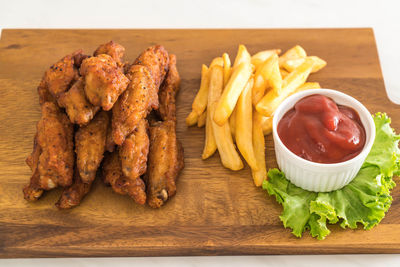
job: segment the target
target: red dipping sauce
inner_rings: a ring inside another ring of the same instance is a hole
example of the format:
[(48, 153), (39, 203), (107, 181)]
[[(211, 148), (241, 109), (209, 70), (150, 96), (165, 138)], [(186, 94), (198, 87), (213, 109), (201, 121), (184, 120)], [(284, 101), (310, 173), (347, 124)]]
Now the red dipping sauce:
[(355, 157), (361, 152), (365, 144), (366, 139), (366, 135), (364, 127), (357, 112), (353, 109), (346, 106), (338, 105), (331, 99), (323, 95), (315, 94), (306, 97), (298, 101), (293, 108), (284, 115), (278, 124), (277, 131), (280, 138), (285, 146), (291, 151), (304, 159), (318, 163), (337, 163), (346, 161)]

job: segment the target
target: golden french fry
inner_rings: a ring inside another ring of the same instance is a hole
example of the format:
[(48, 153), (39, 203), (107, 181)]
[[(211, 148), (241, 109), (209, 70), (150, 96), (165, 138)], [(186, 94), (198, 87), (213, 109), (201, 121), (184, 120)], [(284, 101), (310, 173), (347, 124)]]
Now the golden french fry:
[(198, 115), (195, 111), (191, 111), (191, 112), (186, 118), (186, 122), (187, 126), (191, 126), (195, 125), (198, 121)]
[(279, 95), (273, 90), (269, 91), (260, 101), (256, 106), (257, 111), (263, 115), (269, 117), (271, 117), (281, 102), (285, 99), (291, 94), (299, 87), (304, 84), (308, 77), (311, 72), (314, 62), (311, 58), (307, 58), (302, 65), (301, 65), (288, 75), (283, 81), (283, 86)]
[[(203, 64), (202, 66), (201, 81), (200, 88), (196, 95), (196, 96), (192, 104), (192, 109), (197, 115), (198, 116), (204, 112), (207, 106), (208, 93), (209, 81), (209, 76), (208, 72), (209, 70), (207, 66)], [(189, 119), (190, 113), (187, 120), (187, 123)]]
[(293, 93), (293, 94), (299, 92), (306, 90), (313, 89), (319, 89), (321, 88), (319, 83), (317, 82), (307, 82), (305, 83), (296, 89)]
[[(292, 71), (299, 66), (304, 62), (305, 58), (299, 58), (295, 59), (292, 59), (288, 60), (283, 63), (283, 67), (290, 72)], [(320, 58), (316, 56), (311, 56), (307, 57), (310, 58), (314, 60), (314, 65), (312, 70), (311, 73), (314, 73), (320, 70), (327, 65), (327, 62)]]
[[(212, 119), (211, 124), (213, 131), (215, 139), (216, 144), (218, 149), (223, 166), (232, 170), (238, 170), (243, 168), (243, 164), (239, 155), (234, 146), (229, 125), (228, 121), (221, 126), (216, 124)], [(208, 113), (210, 113), (210, 117), (212, 117), (215, 111), (216, 104), (221, 96), (223, 88), (223, 68), (219, 66), (212, 66), (210, 73), (210, 80), (208, 100)]]
[(205, 142), (203, 151), (202, 155), (202, 159), (206, 159), (213, 155), (217, 149), (217, 147), (213, 131), (212, 126), (212, 119), (210, 116), (209, 112), (207, 112), (205, 130), (206, 134), (205, 138)]
[(252, 98), (253, 78), (250, 78), (247, 84), (241, 94), (239, 98), (235, 109), (236, 111), (236, 127), (235, 134), (236, 144), (240, 152), (253, 171), (258, 169), (257, 164), (254, 153), (253, 149), (252, 136), (252, 108), (253, 110), (252, 102)]
[(305, 51), (301, 46), (297, 45), (296, 46), (290, 49), (283, 54), (279, 59), (279, 66), (282, 67), (284, 63), (288, 60), (302, 58), (308, 57)]
[(240, 95), (252, 74), (252, 68), (250, 62), (244, 62), (240, 64), (240, 65), (233, 69), (232, 75), (224, 89), (222, 95), (219, 100), (216, 107), (215, 113), (213, 118), (216, 123), (221, 126), (228, 121), (229, 116), (231, 115), (234, 108)]
[(232, 137), (234, 142), (235, 142), (236, 139), (235, 138), (236, 122), (236, 115), (237, 105), (236, 105), (230, 117), (229, 118), (229, 123)]
[(281, 77), (278, 61), (279, 60), (277, 54), (272, 54), (269, 59), (266, 60), (257, 70), (255, 74), (255, 83), (253, 89), (253, 104), (256, 105), (261, 99), (264, 95), (267, 88), (270, 87), (279, 94), (282, 86), (282, 75)]
[(244, 45), (239, 45), (239, 46), (238, 50), (237, 55), (234, 62), (233, 68), (235, 68), (239, 67), (239, 65), (243, 63), (250, 64), (251, 64), (251, 57), (249, 53)]
[(223, 67), (224, 63), (224, 61), (222, 57), (218, 57), (214, 58), (210, 64), (210, 69), (213, 66), (217, 65)]
[(222, 57), (223, 59), (224, 77), (224, 88), (228, 82), (231, 75), (232, 68), (231, 67), (231, 62), (228, 54), (226, 53), (224, 53)]
[(198, 118), (197, 125), (199, 128), (203, 127), (206, 123), (207, 114), (207, 110), (203, 112)]
[(254, 111), (253, 118), (253, 128), (252, 126), (253, 131), (252, 136), (253, 148), (255, 155), (256, 160), (258, 169), (256, 170), (252, 170), (252, 175), (255, 186), (261, 186), (264, 180), (267, 179), (267, 175), (265, 157), (265, 141), (261, 123), (261, 116), (258, 112)]
[(255, 54), (251, 57), (251, 63), (254, 65), (256, 69), (263, 63), (271, 56), (274, 54), (278, 55), (281, 53), (281, 49), (274, 49), (270, 50), (267, 50), (261, 51)]
[(267, 117), (260, 115), (261, 117), (261, 123), (264, 136), (265, 135), (270, 135), (268, 134), (272, 133), (272, 127), (273, 117)]

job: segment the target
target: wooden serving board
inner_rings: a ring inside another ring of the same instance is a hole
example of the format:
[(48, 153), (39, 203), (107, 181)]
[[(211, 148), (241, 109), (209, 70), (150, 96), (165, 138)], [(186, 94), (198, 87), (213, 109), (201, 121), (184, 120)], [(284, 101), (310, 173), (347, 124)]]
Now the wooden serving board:
[[(355, 97), (367, 106), (370, 112), (385, 111), (392, 119), (392, 126), (400, 133), (400, 115), (398, 107), (389, 101), (386, 94), (372, 29), (297, 29), (253, 30), (3, 30), (0, 44), (0, 257), (131, 256), (255, 254), (320, 254), (343, 253), (400, 253), (400, 185), (393, 192), (394, 201), (385, 219), (376, 227), (371, 230), (343, 230), (336, 226), (331, 226), (332, 233), (323, 242), (312, 238), (306, 232), (301, 239), (295, 238), (279, 219), (282, 208), (260, 188), (254, 187), (248, 167), (236, 173), (222, 167), (218, 154), (203, 162), (200, 157), (204, 140), (204, 129), (186, 127), (184, 120), (190, 109), (192, 101), (199, 86), (201, 65), (226, 51), (234, 58), (238, 44), (245, 44), (251, 53), (266, 49), (280, 48), (284, 51), (297, 44), (302, 45), (310, 55), (317, 55), (329, 62), (326, 68), (310, 77), (309, 81), (318, 81), (323, 87), (337, 89)], [(30, 171), (24, 160), (31, 151), (33, 138), (40, 113), (36, 88), (45, 70), (60, 58), (79, 48), (90, 54), (99, 45), (112, 39), (126, 47), (126, 59), (132, 61), (149, 45), (162, 44), (172, 53), (177, 55), (182, 84), (177, 103), (178, 115), (178, 137), (182, 141), (185, 152), (185, 168), (179, 178), (177, 195), (159, 210), (137, 205), (128, 197), (116, 194), (98, 179), (81, 205), (71, 210), (58, 211), (54, 205), (60, 194), (60, 190), (49, 191), (37, 203), (28, 203), (23, 199), (22, 188), (29, 181)], [(276, 167), (272, 139), (269, 135), (266, 143), (267, 167)]]

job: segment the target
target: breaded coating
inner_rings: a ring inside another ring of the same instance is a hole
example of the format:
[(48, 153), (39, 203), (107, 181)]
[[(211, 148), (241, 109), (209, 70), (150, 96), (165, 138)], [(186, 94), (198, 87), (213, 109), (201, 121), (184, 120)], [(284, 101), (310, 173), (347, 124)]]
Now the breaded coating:
[(129, 179), (134, 180), (138, 178), (146, 172), (147, 166), (147, 159), (149, 148), (148, 126), (148, 122), (143, 118), (138, 124), (138, 126), (126, 139), (122, 145), (119, 149), (119, 155), (121, 160), (121, 164), (123, 175)]
[(95, 57), (86, 58), (82, 63), (80, 70), (80, 74), (84, 77), (85, 82), (85, 86), (84, 88), (87, 99), (95, 106), (100, 106), (107, 111), (111, 109), (118, 98), (125, 90), (127, 88), (129, 81), (127, 77), (123, 74), (122, 69), (118, 67), (116, 61), (110, 56), (105, 54), (101, 54)]
[[(113, 152), (116, 144), (115, 143), (112, 136), (112, 128), (111, 123), (110, 123), (107, 130), (106, 145), (106, 151), (111, 152)], [(111, 118), (112, 114), (111, 111), (109, 111), (109, 115)]]
[(151, 92), (154, 92), (154, 83), (150, 73), (146, 67), (137, 65), (132, 65), (127, 76), (131, 79), (131, 81), (126, 90), (121, 96), (116, 103), (112, 111), (113, 112), (112, 121), (112, 136), (115, 143), (121, 146), (126, 137), (137, 127), (138, 123), (148, 115), (152, 107), (150, 106)]
[(111, 185), (112, 189), (117, 193), (123, 195), (128, 194), (137, 203), (142, 205), (146, 203), (146, 196), (145, 185), (143, 181), (140, 177), (133, 180), (129, 179), (123, 175), (119, 155), (118, 148), (112, 153), (107, 153), (103, 165), (103, 178), (105, 183)]
[(159, 90), (159, 108), (158, 112), (162, 120), (166, 121), (167, 120), (172, 120), (176, 121), (176, 95), (179, 90), (180, 82), (180, 77), (176, 65), (176, 56), (170, 53), (169, 60), (169, 66), (167, 75)]
[(40, 177), (38, 169), (39, 158), (41, 153), (41, 149), (37, 142), (37, 134), (34, 139), (34, 144), (32, 153), (28, 157), (26, 160), (27, 165), (29, 166), (32, 172), (32, 176), (31, 176), (29, 184), (24, 187), (23, 192), (24, 194), (24, 198), (29, 201), (33, 201), (38, 200), (41, 196), (44, 190), (40, 187), (39, 180)]
[(74, 83), (70, 89), (59, 97), (58, 102), (60, 106), (65, 108), (67, 114), (71, 122), (77, 124), (82, 125), (86, 125), (90, 121), (91, 121), (100, 108), (100, 107), (92, 105), (87, 99), (84, 90), (84, 82), (82, 77)]
[(105, 149), (106, 142), (107, 130), (109, 123), (109, 116), (107, 112), (101, 110), (95, 117), (95, 118), (86, 125), (81, 127), (76, 133), (75, 138), (75, 150), (77, 157), (77, 166), (79, 173), (80, 177), (84, 183), (91, 183), (95, 178), (97, 170), (102, 160)]
[(37, 86), (37, 90), (39, 97), (39, 101), (40, 105), (42, 105), (46, 102), (48, 102), (57, 103), (57, 102), (54, 96), (49, 92), (45, 78), (45, 76), (43, 76), (43, 77), (38, 87)]
[(83, 183), (83, 182), (79, 174), (79, 171), (76, 169), (75, 171), (73, 184), (70, 186), (65, 188), (62, 193), (57, 203), (55, 204), (57, 208), (62, 209), (69, 209), (80, 204), (81, 201), (90, 190), (92, 183), (93, 182), (87, 183)]
[(112, 57), (118, 65), (122, 64), (122, 60), (121, 60), (124, 54), (125, 50), (125, 48), (121, 45), (112, 41), (109, 42), (101, 45), (95, 50), (94, 55), (95, 56), (97, 56), (101, 54), (106, 54)]
[(74, 162), (73, 139), (73, 126), (66, 115), (53, 103), (47, 102), (42, 105), (42, 116), (37, 126), (37, 142), (40, 147), (41, 151), (39, 159), (38, 168), (40, 177), (39, 182), (40, 188), (47, 190), (60, 186), (69, 186), (72, 182)]
[(150, 207), (157, 208), (161, 207), (164, 203), (176, 193), (176, 186), (175, 182), (180, 170), (184, 167), (183, 154), (183, 150), (176, 137), (175, 125), (175, 121), (166, 121), (164, 122), (160, 122), (150, 128), (150, 149), (148, 161), (148, 169), (145, 178), (147, 189), (147, 201)]
[(82, 53), (81, 49), (67, 56), (66, 56), (51, 66), (46, 72), (44, 78), (47, 87), (49, 92), (51, 93), (53, 97), (57, 99), (61, 94), (67, 91), (70, 87), (79, 77), (78, 70), (75, 65), (75, 57), (78, 58)]
[(154, 109), (158, 109), (158, 91), (160, 86), (164, 79), (168, 69), (169, 60), (168, 53), (163, 46), (159, 45), (155, 45), (148, 48), (135, 60), (134, 65), (142, 65), (148, 68), (153, 78), (155, 86), (155, 91), (150, 95), (154, 96), (149, 100)]

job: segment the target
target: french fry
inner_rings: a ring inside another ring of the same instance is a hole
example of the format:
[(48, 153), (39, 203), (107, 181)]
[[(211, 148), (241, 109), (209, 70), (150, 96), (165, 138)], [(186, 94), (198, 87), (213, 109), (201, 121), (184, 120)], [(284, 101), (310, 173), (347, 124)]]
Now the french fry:
[(281, 102), (285, 99), (291, 94), (299, 87), (304, 84), (310, 73), (312, 69), (314, 62), (311, 58), (307, 58), (302, 65), (301, 65), (288, 75), (283, 81), (283, 86), (279, 95), (273, 90), (269, 91), (260, 101), (256, 106), (257, 111), (263, 115), (269, 117), (271, 117)]
[(278, 61), (279, 60), (277, 54), (272, 54), (257, 70), (255, 74), (255, 83), (253, 89), (253, 104), (256, 105), (261, 99), (264, 95), (267, 88), (270, 87), (279, 94), (282, 86), (282, 75), (281, 77)]
[[(192, 109), (197, 115), (198, 116), (202, 114), (205, 110), (207, 106), (208, 97), (209, 77), (208, 71), (209, 71), (208, 67), (207, 66), (203, 64), (202, 66), (201, 81), (200, 88), (192, 104)], [(191, 113), (186, 120), (188, 125), (188, 120), (190, 121), (194, 121), (189, 118), (189, 117), (193, 113)]]
[(261, 51), (255, 54), (251, 57), (251, 63), (254, 65), (256, 69), (263, 63), (271, 56), (274, 54), (278, 55), (281, 53), (281, 49), (274, 49), (270, 50), (267, 50)]
[(207, 114), (207, 110), (205, 110), (198, 118), (197, 125), (199, 128), (203, 127), (206, 123)]
[(244, 62), (232, 70), (233, 72), (217, 104), (215, 112), (213, 119), (217, 124), (221, 126), (225, 124), (228, 120), (229, 116), (231, 115), (234, 108), (240, 95), (252, 74), (252, 68), (250, 62)]
[(232, 137), (234, 142), (235, 142), (236, 138), (235, 139), (236, 123), (236, 115), (237, 105), (236, 105), (230, 117), (229, 118), (229, 123)]
[[(296, 68), (302, 64), (304, 62), (305, 58), (298, 58), (296, 59), (292, 59), (288, 60), (283, 63), (283, 67), (288, 71), (291, 72)], [(314, 60), (314, 65), (312, 70), (311, 73), (314, 73), (320, 70), (326, 66), (327, 64), (327, 62), (320, 58), (316, 56), (310, 56), (307, 58), (310, 58)]]
[[(241, 159), (233, 143), (230, 129), (228, 121), (221, 126), (217, 125), (212, 119), (211, 124), (213, 131), (215, 139), (216, 144), (218, 149), (223, 166), (232, 170), (239, 170), (243, 168), (243, 164)], [(220, 66), (212, 66), (210, 74), (210, 80), (208, 100), (208, 113), (210, 114), (210, 118), (214, 115), (215, 109), (218, 100), (221, 96), (223, 88), (223, 68)]]
[(216, 141), (214, 135), (212, 125), (212, 120), (210, 112), (207, 112), (205, 130), (205, 134), (206, 132), (204, 147), (202, 155), (202, 158), (203, 160), (208, 158), (214, 154), (217, 149)]
[(231, 62), (228, 54), (226, 53), (224, 53), (222, 57), (223, 59), (224, 77), (224, 88), (228, 82), (230, 78), (232, 69), (231, 66)]
[(235, 109), (236, 111), (236, 127), (235, 134), (236, 144), (240, 152), (252, 170), (258, 170), (257, 164), (254, 153), (253, 149), (252, 136), (252, 108), (253, 110), (252, 101), (252, 90), (254, 81), (251, 77), (241, 94), (239, 98)]
[(282, 79), (286, 78), (286, 77), (289, 73), (289, 72), (282, 68), (280, 68), (280, 72), (282, 77)]
[(279, 59), (279, 66), (282, 67), (287, 60), (297, 59), (299, 58), (303, 58), (307, 57), (307, 55), (305, 51), (301, 46), (297, 45), (296, 46), (290, 49), (283, 54)]
[(258, 169), (256, 170), (252, 170), (252, 175), (255, 186), (261, 186), (264, 180), (267, 179), (267, 175), (265, 157), (265, 141), (261, 123), (261, 116), (258, 112), (254, 111), (253, 116), (252, 138), (253, 146)]
[(272, 127), (273, 117), (267, 117), (260, 115), (261, 117), (261, 123), (264, 136), (269, 134), (272, 133)]
[(241, 63), (251, 64), (251, 57), (249, 53), (244, 45), (239, 45), (239, 46), (238, 50), (237, 55), (234, 62), (233, 69), (238, 68)]
[(214, 58), (210, 64), (210, 69), (213, 66), (217, 65), (223, 67), (224, 65), (224, 61), (222, 57), (218, 57)]
[(306, 90), (313, 89), (319, 89), (321, 88), (319, 83), (317, 82), (307, 82), (305, 83), (296, 89), (293, 94), (299, 92)]
[(186, 118), (186, 122), (187, 126), (191, 126), (195, 125), (198, 121), (198, 117), (199, 117), (197, 113), (195, 111), (191, 111), (191, 113), (189, 113), (189, 114)]

